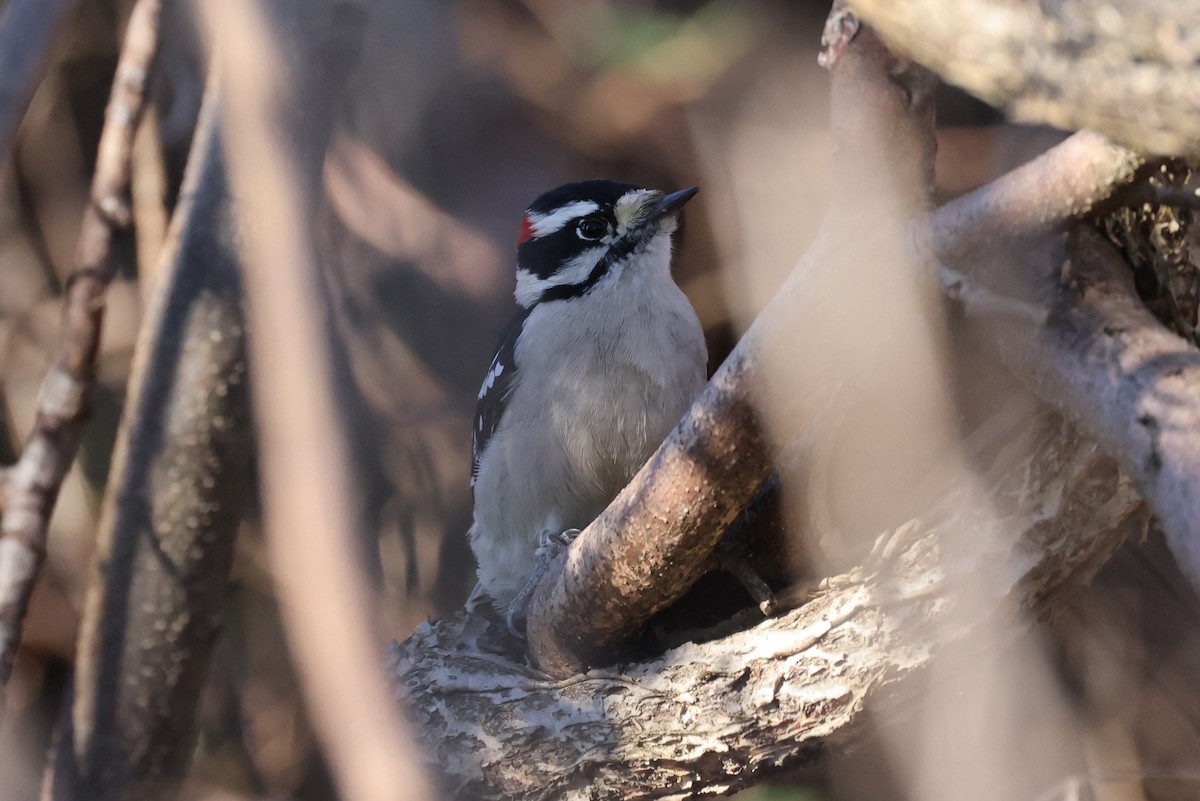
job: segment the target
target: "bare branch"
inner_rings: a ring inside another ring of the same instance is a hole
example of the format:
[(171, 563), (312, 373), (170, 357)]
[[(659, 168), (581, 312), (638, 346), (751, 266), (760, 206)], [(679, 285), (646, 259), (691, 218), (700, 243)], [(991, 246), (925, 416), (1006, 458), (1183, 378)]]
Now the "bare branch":
[(245, 271), (256, 418), (258, 422), (266, 535), (285, 625), (313, 724), (322, 742), (343, 797), (357, 801), (391, 801), (432, 797), (406, 728), (386, 689), (366, 581), (354, 545), (353, 483), (335, 398), (330, 348), (322, 323), (326, 318), (310, 225), (319, 193), (322, 164), (342, 86), (357, 56), (366, 22), (365, 9), (357, 2), (262, 2), (247, 0), (206, 1), (198, 4), (213, 37), (224, 51), (229, 105), (224, 123), (245, 245)]
[(52, 61), (55, 45), (74, 16), (79, 0), (14, 0), (6, 4), (0, 22), (0, 159), (7, 161), (17, 132), (38, 87), (41, 83)]
[[(569, 577), (555, 583), (552, 597), (544, 592), (551, 582), (545, 579), (531, 609), (529, 632), (538, 663), (554, 675), (564, 675), (590, 663), (637, 627), (656, 609), (678, 597), (704, 569), (701, 563), (730, 519), (743, 506), (766, 473), (765, 463), (750, 456), (762, 452), (763, 439), (749, 420), (751, 391), (765, 348), (784, 347), (765, 334), (775, 316), (792, 321), (785, 337), (800, 363), (806, 336), (795, 327), (819, 316), (828, 304), (822, 298), (840, 295), (844, 287), (817, 289), (823, 269), (840, 270), (869, 250), (860, 230), (836, 233), (839, 222), (835, 210), (826, 225), (835, 233), (820, 237), (784, 287), (661, 450), (610, 507), (569, 550)], [(1000, 248), (1036, 242), (1109, 202), (1141, 175), (1142, 159), (1090, 132), (1082, 132), (1016, 171), (939, 209), (931, 218), (929, 235), (933, 252), (941, 262), (955, 266), (966, 280), (976, 282), (990, 262), (979, 257)], [(894, 124), (869, 124), (855, 118), (856, 113), (882, 113), (863, 88), (870, 85), (857, 62), (839, 58), (852, 102), (834, 103), (834, 122), (842, 151), (864, 155), (859, 160), (843, 159), (846, 180), (835, 185), (844, 205), (859, 205), (866, 194), (852, 189), (871, 177), (909, 169), (909, 177), (896, 176), (896, 184), (921, 185), (931, 173), (929, 155), (899, 135), (889, 141), (890, 153), (871, 160), (870, 132), (903, 130)], [(812, 394), (816, 385), (832, 392), (839, 380), (832, 374), (803, 382), (803, 392)], [(720, 505), (699, 475), (724, 484)], [(550, 629), (569, 632), (573, 645), (555, 643)], [(807, 398), (809, 414), (819, 412), (826, 400)], [(727, 475), (722, 468), (731, 453), (739, 455)], [(974, 283), (968, 288), (959, 280), (958, 291), (986, 291)], [(868, 214), (849, 214), (850, 226)], [(802, 430), (805, 414), (797, 414), (797, 430)], [(708, 441), (721, 444), (716, 451), (706, 451)], [(636, 516), (638, 508), (648, 509), (644, 518)], [(591, 532), (605, 532), (591, 542)], [(804, 294), (794, 291), (802, 282)]]
[(1068, 129), (1091, 128), (1135, 149), (1166, 155), (1200, 155), (1200, 41), (1192, 32), (1200, 13), (1198, 0), (1143, 0), (1133, 5), (1086, 0), (1046, 3), (1029, 0), (850, 0), (850, 5), (896, 49), (937, 72), (941, 77), (1008, 111), (1015, 119), (1049, 124)]
[[(1050, 402), (1110, 452), (1143, 493), (1160, 520), (1172, 550), (1194, 586), (1200, 587), (1200, 350), (1162, 325), (1137, 297), (1128, 268), (1114, 247), (1096, 231), (1082, 226), (1073, 231), (1066, 284), (1044, 328), (1001, 325), (989, 333), (1005, 363), (1041, 397)], [(1057, 260), (1047, 266), (1057, 274)]]
[[(1047, 616), (1088, 580), (1122, 542), (1143, 533), (1148, 519), (1133, 488), (1098, 449), (1045, 409), (1032, 418), (1024, 408), (1000, 419), (1001, 455), (986, 472), (985, 485), (995, 488), (997, 518), (982, 512), (962, 485), (947, 488), (947, 501), (881, 539), (868, 566), (828, 580), (806, 606), (718, 640), (688, 644), (643, 662), (552, 681), (525, 666), (502, 627), (475, 615), (424, 625), (396, 651), (394, 669), (403, 698), (418, 717), (427, 745), (456, 797), (488, 799), (686, 799), (728, 793), (783, 774), (855, 741), (871, 726), (867, 713), (911, 696), (905, 679), (922, 671), (954, 645), (957, 654), (979, 659), (999, 645), (990, 617), (1014, 606)], [(977, 547), (980, 541), (997, 542), (999, 551)]]
[(942, 206), (931, 218), (931, 235), (935, 252), (940, 261), (973, 276), (982, 270), (973, 268), (981, 258), (1002, 248), (1022, 248), (1063, 230), (1068, 223), (1094, 212), (1143, 175), (1145, 163), (1140, 156), (1113, 144), (1094, 132), (1081, 131), (1037, 158), (983, 187)]
[(74, 458), (87, 414), (104, 309), (104, 293), (117, 267), (111, 245), (115, 232), (127, 225), (130, 153), (133, 137), (144, 108), (145, 93), (158, 48), (158, 28), (161, 0), (139, 0), (131, 15), (107, 110), (92, 187), (92, 201), (85, 213), (80, 232), (76, 268), (67, 292), (59, 357), (42, 383), (35, 425), (15, 466), (10, 469), (6, 504), (0, 528), (0, 685), (7, 682), (20, 636), (20, 629), (36, 573), (44, 556), (49, 519), (63, 479)]

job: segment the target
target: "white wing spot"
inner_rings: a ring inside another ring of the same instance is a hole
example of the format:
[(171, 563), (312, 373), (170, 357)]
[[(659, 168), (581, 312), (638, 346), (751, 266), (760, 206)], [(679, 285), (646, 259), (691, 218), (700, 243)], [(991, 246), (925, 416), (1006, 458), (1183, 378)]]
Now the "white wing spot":
[(482, 399), (492, 388), (496, 380), (503, 372), (505, 368), (503, 363), (497, 360), (493, 364), (487, 375), (479, 392), (477, 399)]

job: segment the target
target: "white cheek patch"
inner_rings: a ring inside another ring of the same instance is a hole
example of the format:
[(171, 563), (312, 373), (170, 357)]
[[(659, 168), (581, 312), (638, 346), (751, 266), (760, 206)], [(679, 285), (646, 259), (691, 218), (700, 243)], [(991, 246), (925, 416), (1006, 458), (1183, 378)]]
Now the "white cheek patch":
[(527, 214), (526, 218), (532, 230), (534, 237), (543, 237), (558, 231), (566, 224), (578, 218), (599, 210), (599, 205), (592, 201), (575, 201), (549, 212), (542, 214), (531, 212)]
[(607, 247), (601, 246), (588, 249), (564, 263), (551, 275), (543, 279), (534, 273), (523, 269), (518, 269), (515, 297), (520, 306), (527, 308), (539, 299), (545, 291), (555, 287), (583, 284), (588, 278), (607, 252)]
[(628, 230), (639, 222), (642, 215), (647, 197), (657, 194), (651, 190), (644, 189), (630, 190), (619, 198), (614, 206), (614, 215), (616, 219), (618, 231), (622, 233)]

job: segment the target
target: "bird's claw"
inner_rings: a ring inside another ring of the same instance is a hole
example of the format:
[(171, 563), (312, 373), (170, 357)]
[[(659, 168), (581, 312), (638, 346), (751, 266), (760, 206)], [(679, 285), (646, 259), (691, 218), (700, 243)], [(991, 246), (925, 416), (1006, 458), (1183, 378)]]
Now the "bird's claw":
[(544, 531), (539, 534), (537, 547), (535, 551), (537, 561), (533, 572), (525, 584), (510, 604), (506, 616), (506, 624), (510, 633), (517, 637), (525, 639), (524, 624), (529, 604), (542, 578), (555, 558), (579, 536), (581, 529), (568, 529), (560, 532)]

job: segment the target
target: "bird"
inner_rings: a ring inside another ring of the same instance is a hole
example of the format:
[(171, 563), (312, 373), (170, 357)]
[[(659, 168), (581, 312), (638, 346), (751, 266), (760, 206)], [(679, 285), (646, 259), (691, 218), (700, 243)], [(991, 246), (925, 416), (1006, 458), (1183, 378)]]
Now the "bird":
[(472, 435), (473, 522), (467, 534), (478, 566), (478, 582), (467, 605), (472, 610), (487, 597), (506, 615), (507, 627), (518, 636), (532, 592), (554, 553), (597, 517), (643, 465), (680, 420), (706, 381), (707, 351), (701, 323), (690, 302), (671, 276), (672, 239), (680, 209), (699, 191), (696, 186), (670, 194), (616, 181), (590, 180), (561, 186), (539, 196), (523, 213), (517, 241), (515, 298), (520, 309), (501, 335), (478, 396)]

